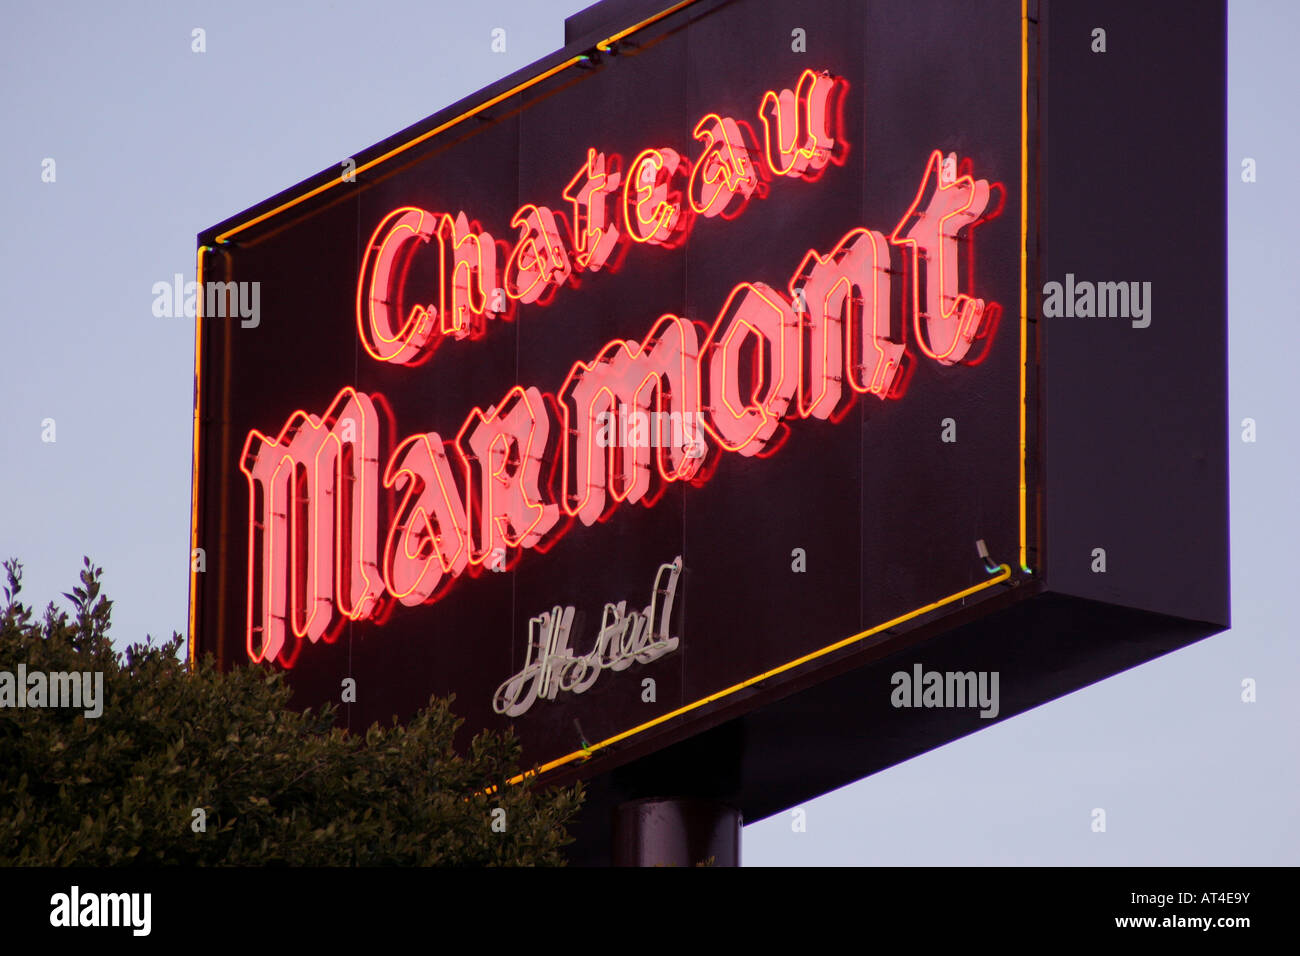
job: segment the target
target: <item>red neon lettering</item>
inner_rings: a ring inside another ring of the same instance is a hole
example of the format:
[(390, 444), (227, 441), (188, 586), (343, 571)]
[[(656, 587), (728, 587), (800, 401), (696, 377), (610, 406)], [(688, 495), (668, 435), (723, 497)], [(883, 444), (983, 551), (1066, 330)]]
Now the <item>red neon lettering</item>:
[(545, 305), (555, 288), (572, 276), (572, 267), (553, 213), (548, 207), (526, 204), (517, 211), (510, 224), (520, 229), (518, 240), (506, 264), (505, 277), (505, 290), (507, 295), (526, 304), (540, 301)]
[(440, 309), (442, 334), (453, 334), (458, 338), (480, 333), (483, 322), (492, 313), (491, 298), (496, 286), (497, 252), (492, 236), (481, 231), (476, 223), (470, 225), (464, 212), (459, 212), (454, 220), (450, 215), (443, 215), (439, 220), (438, 235), (440, 250)]
[[(732, 290), (704, 344), (709, 354), (707, 365), (701, 362), (701, 373), (707, 372), (709, 404), (704, 425), (724, 449), (750, 456), (764, 452), (796, 394), (799, 378), (800, 322), (783, 296), (763, 283), (741, 283)], [(752, 363), (742, 363), (747, 339), (753, 339)], [(750, 397), (742, 397), (743, 378), (749, 379)]]
[(622, 173), (612, 168), (607, 170), (606, 154), (589, 147), (586, 162), (561, 194), (572, 203), (574, 214), (573, 228), (575, 260), (579, 269), (594, 272), (599, 271), (609, 258), (620, 238), (617, 226), (609, 222), (608, 203), (611, 197), (617, 195)]
[[(378, 422), (372, 398), (345, 387), (321, 417), (296, 410), (275, 439), (250, 431), (239, 463), (250, 487), (247, 649), (250, 659), (293, 666), (303, 639), (331, 641), (343, 619), (377, 618), (385, 592), (406, 606), (434, 601), (449, 582), (511, 549), (547, 548), (577, 519), (590, 526), (626, 500), (652, 506), (671, 481), (706, 482), (714, 465), (695, 422), (725, 451), (764, 456), (776, 451), (792, 417), (840, 420), (858, 393), (897, 398), (905, 386), (909, 321), (921, 351), (943, 364), (976, 363), (989, 353), (1000, 307), (959, 292), (959, 253), (974, 287), (973, 257), (958, 242), (1002, 209), (988, 209), (993, 186), (932, 151), (916, 197), (889, 237), (867, 228), (850, 229), (825, 255), (809, 249), (787, 284), (792, 301), (762, 282), (734, 286), (701, 344), (695, 322), (664, 314), (641, 341), (612, 340), (589, 362), (574, 363), (553, 401), (534, 387), (515, 386), (493, 407), (472, 410), (450, 444), (431, 431), (400, 442), (383, 472), (382, 487), (404, 493), (384, 544), (381, 572), (378, 551)], [(766, 173), (812, 178), (845, 147), (828, 128), (836, 79), (806, 70), (793, 91), (769, 92), (762, 103), (767, 169), (749, 158), (744, 124), (709, 113), (694, 128), (705, 149), (693, 168), (672, 150), (645, 150), (623, 176), (595, 149), (563, 192), (574, 208), (573, 260), (551, 209), (525, 204), (511, 220), (521, 232), (505, 266), (505, 291), (512, 300), (543, 303), (576, 271), (607, 266), (622, 237), (607, 204), (620, 186), (625, 231), (637, 242), (670, 246), (681, 241), (694, 216), (731, 218), (764, 189)], [(440, 334), (474, 335), (483, 320), (497, 313), (495, 244), (465, 214), (439, 215), (403, 206), (383, 217), (365, 251), (357, 291), (357, 325), (366, 350), (378, 360), (414, 364), (437, 344), (432, 319), (441, 316)], [(438, 305), (405, 307), (401, 296), (416, 250), (436, 235), (440, 254)], [(902, 247), (904, 309), (893, 317), (890, 244)], [(543, 470), (559, 440), (561, 502), (546, 502)], [(462, 495), (445, 445), (453, 444), (465, 473)], [(969, 356), (975, 339), (986, 341), (980, 356)]]
[(401, 207), (386, 215), (373, 232), (365, 251), (360, 271), (357, 296), (357, 320), (360, 339), (367, 352), (376, 360), (401, 364), (414, 364), (434, 331), (434, 318), (426, 305), (413, 305), (399, 328), (394, 320), (401, 314), (401, 290), (405, 285), (412, 257), (419, 244), (428, 242), (438, 229), (439, 216), (414, 207)]
[(384, 579), (388, 591), (404, 605), (414, 606), (431, 600), (439, 587), (464, 571), (468, 562), (468, 523), (463, 501), (456, 487), (443, 442), (436, 432), (408, 437), (393, 452), (383, 478), (385, 488), (406, 488), (385, 547)]
[(773, 176), (800, 176), (806, 179), (815, 179), (833, 157), (838, 145), (831, 128), (833, 109), (831, 98), (838, 84), (836, 78), (825, 72), (819, 73), (807, 68), (800, 76), (795, 90), (766, 91), (758, 113), (764, 129), (764, 158)]
[[(951, 154), (946, 161), (937, 149), (931, 155), (915, 199), (892, 233), (889, 241), (903, 247), (906, 273), (905, 287), (918, 345), (927, 356), (947, 365), (958, 364), (966, 356), (984, 321), (985, 301), (959, 292), (959, 233), (968, 226), (977, 225), (989, 202), (989, 184), (984, 180), (975, 180), (969, 174), (956, 178), (956, 156)], [(926, 278), (924, 295), (919, 288), (922, 269)], [(924, 211), (919, 211), (928, 189), (930, 195)], [(953, 176), (944, 176), (946, 168), (953, 170)]]
[(740, 128), (734, 119), (711, 113), (700, 119), (693, 132), (695, 138), (705, 143), (704, 151), (694, 165), (690, 176), (688, 194), (692, 211), (706, 218), (720, 216), (729, 219), (737, 217), (759, 185), (759, 179)]
[(636, 242), (673, 247), (681, 240), (690, 221), (683, 211), (681, 190), (670, 185), (675, 175), (688, 173), (687, 164), (675, 150), (666, 148), (643, 150), (629, 166), (623, 192), (623, 208), (626, 233)]
[[(624, 175), (616, 167), (617, 157), (589, 148), (586, 161), (561, 193), (573, 206), (572, 252), (567, 247), (555, 213), (546, 206), (523, 204), (510, 222), (520, 232), (504, 266), (503, 298), (497, 293), (498, 262), (493, 240), (461, 211), (454, 217), (407, 206), (391, 211), (377, 226), (366, 248), (358, 280), (357, 326), (364, 348), (375, 360), (411, 365), (424, 361), (445, 335), (476, 338), (488, 318), (504, 316), (510, 301), (548, 305), (556, 289), (582, 271), (596, 272), (611, 265), (624, 233), (637, 243), (675, 247), (683, 242), (694, 217), (734, 219), (754, 195), (765, 196), (770, 175), (817, 178), (829, 162), (842, 163), (847, 146), (837, 132), (844, 80), (805, 69), (792, 90), (766, 91), (758, 112), (764, 128), (764, 162), (756, 162), (749, 142), (755, 137), (748, 124), (711, 112), (701, 118), (692, 133), (705, 147), (694, 167), (672, 148), (642, 150)], [(423, 303), (407, 304), (403, 295), (415, 251), (434, 236), (439, 239), (439, 294)], [(611, 208), (611, 201), (619, 203), (621, 216)]]
[[(693, 323), (673, 315), (663, 315), (640, 344), (618, 339), (606, 345), (592, 362), (576, 362), (559, 390), (564, 428), (562, 467), (563, 508), (588, 526), (601, 518), (617, 503), (627, 500), (653, 504), (651, 464), (665, 483), (692, 477), (707, 451), (695, 423), (699, 420), (698, 335)], [(627, 411), (645, 417), (645, 432), (629, 439), (616, 434), (620, 417), (625, 423)]]
[(478, 566), (488, 559), (496, 548), (530, 548), (538, 545), (559, 520), (559, 510), (556, 504), (543, 504), (539, 490), (542, 458), (550, 436), (550, 421), (542, 396), (535, 387), (514, 386), (499, 405), (490, 407), (485, 414), (479, 407), (472, 410), (457, 435), (455, 443), (465, 470), (471, 529), (469, 562)]
[[(254, 662), (283, 656), (290, 667), (298, 649), (287, 648), (286, 620), (295, 636), (317, 642), (335, 624), (334, 609), (352, 621), (371, 615), (383, 586), (377, 563), (377, 415), (369, 397), (350, 388), (343, 388), (322, 418), (297, 410), (274, 441), (254, 429), (247, 437), (239, 465), (248, 480), (250, 498), (247, 651)], [(260, 596), (260, 609), (255, 613), (255, 596)]]
[(891, 291), (888, 243), (881, 233), (861, 228), (848, 232), (824, 258), (811, 249), (792, 278), (789, 287), (796, 309), (806, 316), (801, 342), (798, 413), (801, 417), (832, 418), (851, 394), (841, 387), (846, 378), (853, 391), (874, 394), (883, 399), (889, 396), (905, 353), (902, 332), (892, 335), (889, 310)]

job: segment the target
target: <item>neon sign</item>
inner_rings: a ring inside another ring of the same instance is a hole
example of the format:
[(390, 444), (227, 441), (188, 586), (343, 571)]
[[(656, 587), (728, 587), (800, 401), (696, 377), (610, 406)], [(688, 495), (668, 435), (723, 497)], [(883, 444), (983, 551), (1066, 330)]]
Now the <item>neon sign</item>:
[[(518, 236), (504, 264), (498, 265), (494, 242), (464, 211), (440, 214), (403, 206), (383, 218), (370, 237), (360, 270), (356, 314), (360, 339), (372, 359), (400, 364), (419, 364), (448, 334), (460, 339), (480, 333), (483, 321), (506, 314), (509, 300), (547, 306), (561, 286), (575, 281), (584, 272), (615, 266), (618, 246), (626, 243), (674, 248), (683, 243), (696, 217), (736, 219), (753, 195), (767, 195), (766, 179), (785, 177), (817, 178), (829, 162), (843, 163), (846, 146), (834, 131), (836, 104), (848, 85), (829, 74), (805, 70), (792, 90), (765, 92), (758, 114), (764, 128), (763, 163), (754, 163), (761, 147), (748, 123), (710, 112), (698, 122), (692, 135), (706, 145), (694, 164), (669, 147), (642, 149), (622, 174), (619, 157), (588, 148), (586, 159), (560, 195), (572, 206), (573, 224), (568, 244), (563, 239), (562, 217), (547, 206), (525, 202), (508, 223)], [(408, 303), (406, 287), (413, 255), (435, 239), (440, 259), (440, 288), (423, 302)]]
[[(553, 392), (518, 383), (486, 408), (473, 408), (448, 441), (435, 431), (387, 439), (394, 451), (381, 460), (379, 419), (372, 396), (344, 387), (322, 416), (296, 411), (274, 439), (256, 431), (247, 436), (241, 466), (250, 487), (247, 655), (293, 667), (303, 642), (333, 639), (343, 620), (379, 619), (393, 603), (408, 607), (435, 602), (463, 577), (514, 566), (526, 550), (541, 551), (576, 524), (592, 526), (625, 505), (653, 506), (668, 484), (707, 482), (726, 454), (763, 457), (776, 453), (795, 420), (839, 421), (859, 394), (887, 401), (904, 395), (911, 363), (923, 357), (945, 365), (977, 363), (974, 344), (993, 335), (998, 306), (972, 296), (970, 270), (961, 268), (975, 227), (998, 214), (989, 199), (999, 190), (936, 149), (929, 156), (914, 199), (889, 234), (863, 226), (851, 229), (822, 252), (810, 248), (780, 289), (755, 280), (736, 283), (709, 325), (669, 313), (652, 322), (639, 341), (616, 339), (575, 364)], [(356, 299), (358, 335), (375, 361), (417, 366), (445, 339), (477, 338), (487, 320), (508, 314), (510, 301), (542, 308), (581, 273), (614, 268), (622, 252), (639, 245), (675, 246), (699, 220), (732, 220), (779, 178), (814, 181), (846, 155), (837, 117), (847, 84), (827, 74), (804, 70), (794, 88), (764, 94), (758, 113), (764, 136), (760, 147), (746, 123), (710, 112), (693, 129), (704, 150), (692, 163), (666, 146), (644, 150), (623, 170), (617, 157), (591, 149), (561, 195), (572, 205), (572, 223), (542, 204), (525, 203), (509, 222), (519, 235), (503, 266), (492, 238), (467, 216), (400, 207), (380, 220), (363, 254)], [(644, 441), (604, 441), (609, 418), (621, 409), (656, 425)], [(425, 246), (438, 248), (440, 289), (409, 290), (412, 258)], [(530, 654), (557, 653), (568, 628), (557, 609), (530, 633)], [(393, 496), (389, 526), (380, 529), (380, 493)], [(533, 692), (546, 696), (547, 680), (533, 674)], [(693, 428), (670, 434), (673, 418)], [(900, 291), (900, 315), (890, 307)]]
[(635, 663), (648, 663), (676, 649), (680, 639), (669, 635), (669, 623), (683, 560), (679, 555), (674, 561), (661, 565), (656, 574), (649, 604), (640, 612), (626, 610), (626, 601), (604, 604), (601, 625), (591, 650), (585, 654), (574, 654), (569, 647), (575, 606), (558, 606), (529, 620), (528, 631), (529, 639), (523, 668), (499, 687), (494, 696), (494, 711), (513, 717), (525, 713), (538, 699), (554, 700), (560, 691), (582, 694), (593, 685), (603, 670), (622, 671)]

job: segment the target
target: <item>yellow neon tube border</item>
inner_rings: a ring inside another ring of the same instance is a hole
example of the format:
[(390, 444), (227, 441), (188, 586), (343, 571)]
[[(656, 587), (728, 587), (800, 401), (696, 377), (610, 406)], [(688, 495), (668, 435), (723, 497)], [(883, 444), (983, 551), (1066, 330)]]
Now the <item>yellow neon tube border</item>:
[[(539, 74), (396, 147), (357, 168), (353, 173), (362, 173), (464, 121), (521, 92), (530, 88), (586, 59), (585, 54), (579, 54)], [(328, 190), (343, 181), (341, 177), (335, 177), (329, 181), (218, 235), (215, 240), (220, 244), (229, 241), (230, 237)], [(597, 49), (603, 52), (609, 50), (612, 44), (698, 1), (683, 0), (678, 3), (608, 38), (597, 43)]]
[(1003, 564), (996, 575), (981, 583), (955, 593), (854, 635), (843, 639), (704, 697), (585, 748), (568, 754), (542, 765), (536, 769), (511, 777), (508, 783), (514, 784), (580, 759), (589, 757), (598, 751), (705, 705), (721, 699), (773, 677), (934, 610), (982, 591), (1008, 580), (1012, 573), (1010, 567)]

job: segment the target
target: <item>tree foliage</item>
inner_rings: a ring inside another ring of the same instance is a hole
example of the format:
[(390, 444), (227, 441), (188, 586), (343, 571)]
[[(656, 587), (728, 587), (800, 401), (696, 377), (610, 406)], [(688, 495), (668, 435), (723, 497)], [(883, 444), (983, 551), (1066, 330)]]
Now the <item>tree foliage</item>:
[(91, 672), (103, 673), (103, 715), (87, 718), (81, 709), (0, 707), (0, 865), (562, 865), (566, 831), (582, 799), (581, 789), (546, 791), (505, 783), (517, 770), (519, 747), (513, 736), (481, 732), (462, 757), (452, 745), (458, 725), (449, 700), (436, 699), (405, 725), (373, 726), (362, 736), (334, 727), (335, 709), (295, 710), (281, 672), (250, 665), (222, 672), (206, 661), (192, 671), (177, 657), (183, 638), (135, 644), (119, 654), (108, 637), (112, 602), (101, 594), (100, 571), (86, 559), (79, 586), (66, 596), (74, 607), (73, 618), (49, 605), (40, 619), (18, 600), (22, 567), (9, 560), (0, 635), (0, 671)]

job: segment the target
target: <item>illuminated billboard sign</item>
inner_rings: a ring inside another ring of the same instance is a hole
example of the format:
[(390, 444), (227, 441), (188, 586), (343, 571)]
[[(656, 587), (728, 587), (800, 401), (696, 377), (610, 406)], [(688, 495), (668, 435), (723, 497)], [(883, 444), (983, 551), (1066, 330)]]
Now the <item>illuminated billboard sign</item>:
[(1042, 594), (1049, 572), (1044, 527), (1042, 340), (1036, 325), (1042, 234), (1037, 39), (1020, 1), (987, 5), (806, 3), (780, 24), (755, 0), (607, 4), (573, 18), (565, 50), (199, 236), (202, 287), (259, 290), (257, 322), (199, 316), (194, 544), (207, 558), (192, 580), (195, 651), (287, 669), (300, 702), (341, 701), (349, 727), (409, 715), (432, 695), (453, 693), (469, 728), (514, 726), (529, 766), (556, 779), (597, 774), (789, 697), (904, 646)]

